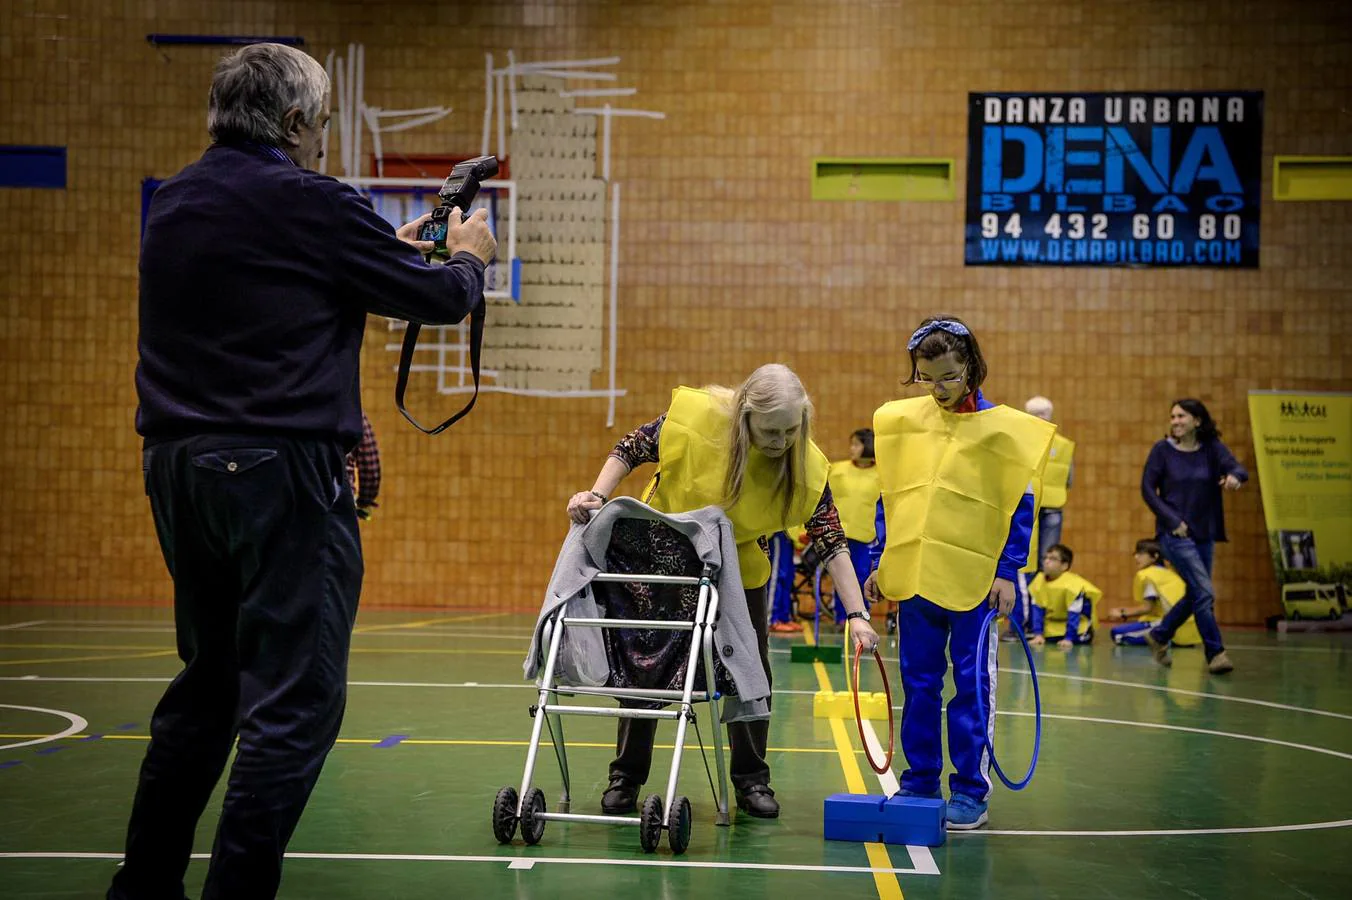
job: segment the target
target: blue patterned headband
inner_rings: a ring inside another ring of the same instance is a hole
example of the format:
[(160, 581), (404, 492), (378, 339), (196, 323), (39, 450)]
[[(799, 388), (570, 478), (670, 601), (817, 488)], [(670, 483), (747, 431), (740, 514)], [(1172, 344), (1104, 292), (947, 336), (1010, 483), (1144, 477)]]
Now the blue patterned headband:
[(927, 337), (935, 331), (941, 330), (956, 336), (965, 337), (971, 336), (969, 329), (961, 323), (951, 320), (939, 319), (923, 325), (913, 333), (907, 345), (908, 352), (913, 350)]

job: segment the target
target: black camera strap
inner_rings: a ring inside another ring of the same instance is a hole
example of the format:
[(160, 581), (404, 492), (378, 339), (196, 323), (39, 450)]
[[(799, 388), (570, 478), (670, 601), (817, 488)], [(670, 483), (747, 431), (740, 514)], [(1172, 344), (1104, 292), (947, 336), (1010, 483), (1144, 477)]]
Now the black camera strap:
[(410, 414), (405, 405), (405, 393), (414, 353), (421, 328), (419, 324), (408, 321), (402, 345), (397, 375), (395, 397), (398, 410), (407, 421), (424, 433), (431, 435), (439, 434), (464, 417), (473, 409), (479, 393), (481, 351), (486, 315), (486, 302), (482, 294), (469, 315), (470, 324), (469, 335), (469, 358), (474, 387), (474, 391), (466, 405), (451, 417), (433, 428), (426, 428)]
[[(484, 180), (498, 174), (498, 160), (492, 156), (481, 156), (455, 164), (438, 194), (440, 203), (418, 232), (418, 239), (433, 242), (434, 250), (425, 256), (425, 261), (431, 263), (434, 256), (450, 256), (446, 244), (450, 229), (448, 220), (454, 208), (460, 211), (460, 221), (465, 222), (470, 216), (470, 207)], [(469, 354), (474, 390), (467, 404), (453, 416), (431, 429), (423, 426), (407, 410), (404, 400), (408, 379), (421, 326), (409, 321), (403, 340), (398, 370), (395, 396), (397, 408), (403, 417), (422, 432), (431, 435), (439, 434), (464, 417), (473, 409), (480, 391), (480, 362), (486, 314), (486, 300), (482, 293), (470, 312)]]

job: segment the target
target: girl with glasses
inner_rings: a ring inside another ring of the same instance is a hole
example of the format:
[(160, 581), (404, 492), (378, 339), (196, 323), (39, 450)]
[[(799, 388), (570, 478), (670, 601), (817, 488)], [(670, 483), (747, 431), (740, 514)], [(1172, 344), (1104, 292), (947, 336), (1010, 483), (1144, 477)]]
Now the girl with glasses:
[[(977, 340), (961, 319), (948, 316), (925, 319), (907, 342), (911, 371), (905, 383), (923, 385), (930, 395), (889, 402), (874, 413), (875, 451), (881, 486), (871, 573), (864, 588), (868, 598), (898, 600), (898, 634), (904, 702), (900, 738), (908, 766), (900, 778), (903, 795), (940, 798), (942, 689), (951, 657), (957, 693), (947, 706), (949, 755), (956, 771), (949, 779), (948, 828), (967, 831), (987, 824), (990, 788), (988, 743), (993, 725), (997, 641), (991, 639), (986, 657), (977, 659), (977, 643), (990, 608), (1008, 615), (1015, 601), (1014, 581), (1026, 562), (1034, 520), (1034, 486), (1045, 464), (1056, 426), (1025, 413), (987, 401), (980, 390), (988, 371)], [(988, 719), (977, 717), (977, 690), (983, 696)]]

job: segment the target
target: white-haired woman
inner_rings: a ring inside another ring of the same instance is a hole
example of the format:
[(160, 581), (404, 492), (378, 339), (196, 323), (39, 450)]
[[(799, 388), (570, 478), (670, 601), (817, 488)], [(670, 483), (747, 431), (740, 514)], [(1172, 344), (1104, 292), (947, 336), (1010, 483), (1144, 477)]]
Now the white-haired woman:
[[(606, 501), (625, 476), (642, 463), (657, 463), (658, 473), (645, 500), (660, 511), (680, 513), (712, 505), (722, 506), (733, 525), (743, 582), (766, 676), (770, 678), (766, 587), (770, 573), (765, 538), (789, 526), (803, 524), (841, 593), (853, 638), (868, 651), (877, 644), (827, 482), (828, 461), (810, 438), (812, 404), (800, 380), (788, 367), (772, 363), (756, 369), (737, 389), (677, 387), (667, 413), (627, 434), (609, 455), (591, 490), (575, 494), (568, 503), (568, 515), (581, 525)], [(765, 758), (769, 721), (729, 723), (730, 775), (738, 794), (738, 807), (755, 817), (772, 818), (779, 814)], [(639, 787), (648, 779), (656, 722), (652, 720), (620, 719), (616, 758), (610, 766), (610, 782), (601, 802), (605, 813), (634, 811)]]

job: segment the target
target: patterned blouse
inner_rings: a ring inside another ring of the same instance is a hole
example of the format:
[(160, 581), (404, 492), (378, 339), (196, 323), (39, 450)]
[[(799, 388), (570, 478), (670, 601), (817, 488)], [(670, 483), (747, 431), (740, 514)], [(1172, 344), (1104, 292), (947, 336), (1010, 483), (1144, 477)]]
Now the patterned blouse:
[[(828, 485), (824, 489), (815, 511), (805, 524), (805, 528), (813, 547), (823, 564), (840, 553), (848, 551), (847, 541)], [(667, 415), (663, 414), (653, 421), (640, 426), (621, 438), (609, 455), (623, 462), (631, 471), (644, 463), (659, 463), (659, 435)], [(769, 554), (768, 540), (761, 536), (757, 542)]]
[(363, 412), (362, 418), (363, 432), (359, 443), (348, 455), (346, 461), (349, 480), (353, 486), (357, 507), (362, 508), (375, 506), (380, 489), (382, 473), (379, 449), (371, 423)]

